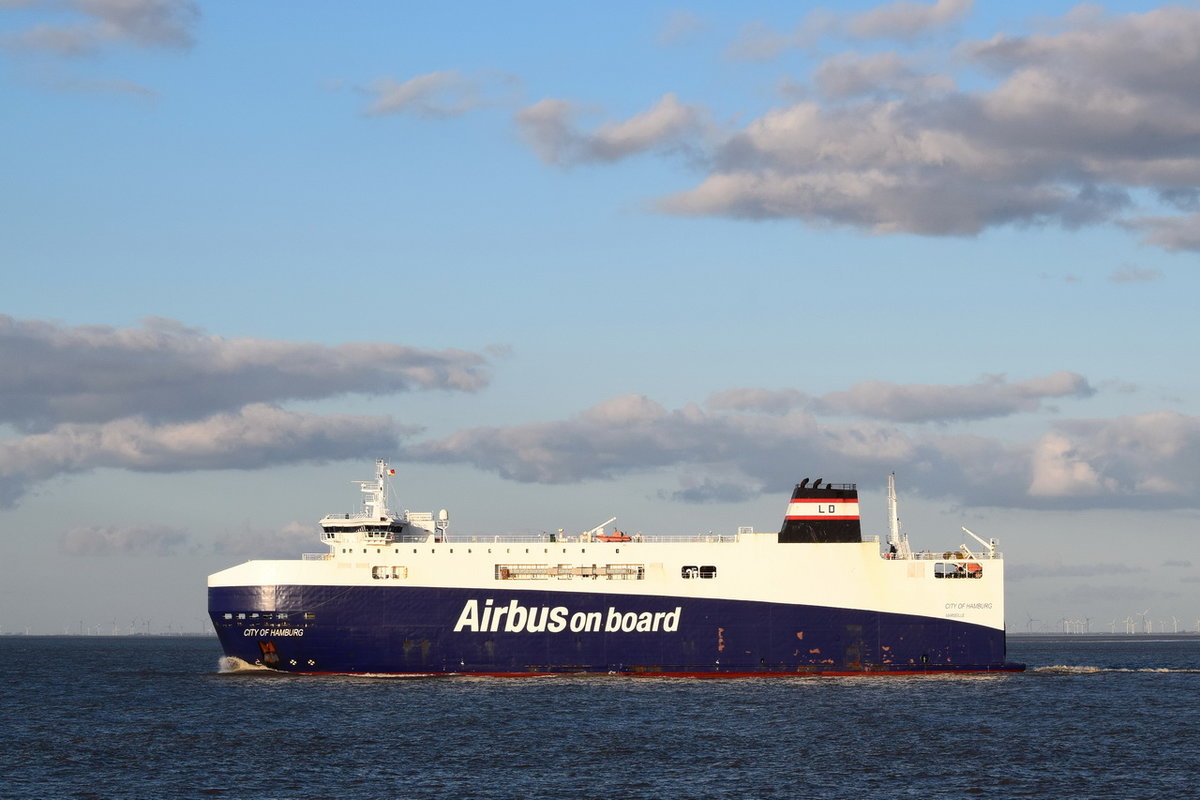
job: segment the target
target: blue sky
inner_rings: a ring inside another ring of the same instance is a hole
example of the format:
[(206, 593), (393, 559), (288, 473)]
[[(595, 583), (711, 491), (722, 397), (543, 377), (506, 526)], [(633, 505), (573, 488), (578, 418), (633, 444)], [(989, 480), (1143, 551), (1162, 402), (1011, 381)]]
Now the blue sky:
[(806, 3), (423, 6), (365, 2), (334, 10), (317, 3), (194, 4), (185, 0), (0, 0), (0, 134), (0, 527), (11, 552), (0, 567), (0, 630), (201, 629), (205, 574), (248, 557), (318, 551), (314, 519), (357, 503), (350, 480), (367, 476), (377, 455), (396, 464), (402, 506), (451, 509), (452, 531), (475, 533), (589, 528), (614, 514), (630, 530), (679, 532), (778, 526), (791, 484), (806, 476), (859, 483), (867, 533), (885, 533), (883, 487), (896, 471), (905, 526), (918, 550), (959, 545), (959, 524), (999, 539), (1009, 561), (1009, 627), (1033, 630), (1087, 617), (1098, 631), (1132, 616), (1194, 629), (1200, 616), (1200, 558), (1192, 557), (1200, 506), (1200, 387), (1194, 370), (1200, 222), (1200, 7), (1195, 3)]

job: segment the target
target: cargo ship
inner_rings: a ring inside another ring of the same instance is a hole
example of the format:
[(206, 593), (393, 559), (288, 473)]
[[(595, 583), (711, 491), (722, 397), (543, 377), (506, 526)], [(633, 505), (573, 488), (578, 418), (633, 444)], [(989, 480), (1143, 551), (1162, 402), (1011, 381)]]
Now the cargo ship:
[(208, 580), (209, 614), (226, 656), (236, 664), (304, 674), (459, 675), (519, 676), (582, 673), (707, 677), (998, 672), (1023, 670), (1023, 665), (1007, 661), (1004, 619), (1004, 562), (994, 539), (985, 540), (963, 527), (973, 544), (915, 552), (899, 524), (893, 475), (888, 478), (889, 531), (885, 540), (862, 536), (856, 485), (806, 479), (795, 486), (780, 530), (765, 532), (743, 527), (726, 532), (671, 535), (628, 533), (613, 526), (615, 518), (584, 532), (482, 536), (450, 533), (448, 512), (395, 512), (388, 507), (393, 469), (379, 459), (373, 480), (357, 481), (362, 493), (361, 510), (323, 517), (319, 537), (327, 550), (288, 560), (254, 560), (214, 573)]

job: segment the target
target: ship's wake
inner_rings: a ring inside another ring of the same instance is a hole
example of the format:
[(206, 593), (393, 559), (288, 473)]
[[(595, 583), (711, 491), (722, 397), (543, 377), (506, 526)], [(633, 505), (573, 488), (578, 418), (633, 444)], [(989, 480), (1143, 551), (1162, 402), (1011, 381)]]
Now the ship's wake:
[(387, 680), (416, 680), (443, 679), (449, 677), (456, 677), (457, 673), (332, 673), (331, 677), (354, 678), (362, 678), (376, 680), (382, 679)]
[[(218, 675), (238, 675), (274, 677), (303, 677), (306, 673), (274, 669), (261, 664), (254, 664), (234, 656), (224, 656), (218, 659)], [(449, 677), (458, 677), (458, 673), (322, 673), (322, 678), (361, 679), (416, 680), (443, 679)]]
[(1104, 667), (1080, 665), (1050, 665), (1030, 668), (1029, 672), (1046, 675), (1074, 675), (1113, 674), (1120, 673), (1125, 674), (1148, 673), (1171, 674), (1187, 674), (1191, 673), (1200, 674), (1200, 668), (1190, 667)]

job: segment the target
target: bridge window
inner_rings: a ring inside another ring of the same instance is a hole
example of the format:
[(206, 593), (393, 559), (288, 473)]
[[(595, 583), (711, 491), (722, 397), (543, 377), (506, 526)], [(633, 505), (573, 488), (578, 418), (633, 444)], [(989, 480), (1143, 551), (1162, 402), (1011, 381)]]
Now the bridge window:
[(596, 580), (602, 578), (608, 580), (645, 580), (645, 566), (640, 564), (574, 565), (570, 564), (496, 564), (494, 577), (498, 580), (544, 580), (554, 578), (561, 580), (580, 578)]

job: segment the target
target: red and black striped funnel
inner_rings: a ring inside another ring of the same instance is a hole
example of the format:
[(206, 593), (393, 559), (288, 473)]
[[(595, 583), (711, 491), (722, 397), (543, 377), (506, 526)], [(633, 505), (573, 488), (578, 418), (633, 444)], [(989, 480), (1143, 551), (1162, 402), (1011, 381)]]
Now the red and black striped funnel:
[(809, 479), (805, 479), (795, 487), (778, 540), (781, 543), (841, 543), (862, 541), (857, 489), (855, 484), (823, 484), (819, 477), (810, 484)]

